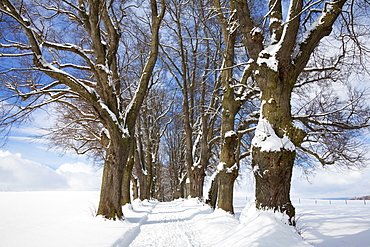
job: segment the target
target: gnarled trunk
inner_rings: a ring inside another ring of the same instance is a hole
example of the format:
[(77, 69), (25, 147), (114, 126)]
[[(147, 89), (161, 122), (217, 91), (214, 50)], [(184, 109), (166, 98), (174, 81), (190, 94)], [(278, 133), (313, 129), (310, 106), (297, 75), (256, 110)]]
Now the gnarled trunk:
[(203, 167), (193, 167), (191, 174), (189, 174), (188, 172), (190, 181), (189, 188), (191, 197), (194, 197), (203, 198), (203, 189), (205, 173)]
[(223, 172), (219, 174), (218, 187), (218, 196), (217, 207), (231, 213), (232, 214), (234, 214), (233, 205), (233, 196), (234, 186), (235, 178), (236, 180), (238, 174), (237, 171), (234, 171), (229, 173), (227, 172)]
[[(218, 191), (217, 196), (217, 207), (233, 214), (234, 213), (233, 206), (233, 199), (234, 183), (238, 175), (238, 166), (236, 162), (236, 153), (235, 153), (237, 145), (237, 136), (234, 131), (230, 130), (224, 134), (224, 143), (222, 144), (221, 151), (220, 163), (218, 169), (220, 169), (217, 175), (217, 187)], [(224, 120), (222, 127), (227, 127)], [(231, 121), (234, 123), (234, 120)]]
[(118, 218), (119, 220), (123, 219), (123, 215), (121, 206), (123, 173), (127, 162), (128, 156), (129, 145), (130, 141), (128, 139), (117, 138), (123, 140), (119, 142), (112, 140), (110, 147), (107, 151), (106, 156), (106, 160), (104, 165), (102, 181), (100, 195), (100, 200), (97, 215), (101, 215), (106, 218), (115, 220)]
[(233, 205), (233, 197), (234, 183), (238, 175), (239, 168), (236, 157), (236, 153), (238, 142), (238, 137), (234, 129), (236, 115), (239, 110), (239, 103), (235, 99), (234, 91), (229, 84), (228, 78), (232, 78), (232, 74), (229, 70), (224, 72), (223, 84), (224, 88), (224, 93), (222, 101), (223, 108), (222, 109), (222, 124), (221, 128), (222, 136), (222, 143), (220, 155), (220, 163), (217, 168), (218, 169), (217, 180), (218, 186), (217, 203), (217, 207), (234, 214)]
[(267, 210), (271, 209), (288, 215), (290, 224), (295, 225), (294, 219), (295, 211), (290, 199), (290, 192), (292, 171), (296, 154), (295, 145), (303, 139), (303, 132), (294, 127), (291, 114), (291, 108), (290, 101), (293, 84), (281, 79), (276, 71), (272, 70), (266, 66), (260, 67), (260, 73), (257, 78), (261, 91), (261, 112), (259, 121), (254, 138), (252, 141), (252, 165), (256, 182), (255, 197), (256, 195), (256, 207), (262, 210)]
[(286, 213), (289, 217), (289, 223), (292, 225), (296, 224), (294, 223), (295, 210), (291, 202), (290, 197), (291, 179), (295, 155), (295, 151), (284, 150), (277, 152), (261, 152), (260, 148), (253, 148), (253, 157), (252, 164), (254, 171), (254, 175), (256, 183), (255, 193), (256, 199), (256, 207), (262, 210), (269, 209), (283, 213)]

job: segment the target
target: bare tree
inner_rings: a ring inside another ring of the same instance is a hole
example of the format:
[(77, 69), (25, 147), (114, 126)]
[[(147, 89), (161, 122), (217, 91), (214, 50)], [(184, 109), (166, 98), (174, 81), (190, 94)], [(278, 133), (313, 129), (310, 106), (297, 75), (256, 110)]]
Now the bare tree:
[[(219, 69), (219, 80), (222, 88), (221, 113), (221, 141), (220, 160), (217, 169), (217, 174), (212, 184), (209, 196), (210, 203), (213, 207), (217, 207), (229, 212), (233, 213), (233, 192), (235, 179), (237, 178), (239, 169), (239, 162), (241, 157), (240, 148), (242, 145), (242, 136), (252, 130), (253, 128), (249, 130), (241, 125), (241, 120), (237, 121), (237, 117), (244, 103), (253, 99), (260, 92), (252, 80), (248, 80), (251, 70), (251, 63), (238, 64), (236, 61), (241, 58), (237, 47), (240, 43), (239, 36), (239, 26), (237, 21), (235, 1), (222, 2), (218, 0), (214, 0), (214, 10), (220, 26), (223, 40), (222, 52), (223, 60), (221, 67)], [(252, 109), (249, 109), (246, 114), (254, 113)], [(239, 124), (240, 129), (235, 128)], [(244, 67), (243, 71), (239, 70)], [(247, 125), (254, 124), (252, 122)]]
[[(313, 155), (323, 164), (345, 159), (350, 163), (352, 159), (342, 150), (349, 144), (348, 140), (354, 137), (348, 131), (362, 128), (368, 126), (369, 119), (361, 114), (369, 111), (360, 102), (358, 97), (349, 97), (345, 102), (337, 100), (329, 94), (327, 99), (323, 97), (324, 93), (309, 99), (296, 113), (303, 113), (302, 117), (292, 116), (292, 94), (294, 90), (313, 81), (334, 80), (333, 71), (338, 70), (342, 56), (337, 57), (326, 54), (331, 59), (326, 59), (326, 63), (322, 63), (323, 60), (315, 60), (314, 54), (324, 37), (330, 35), (333, 31), (347, 26), (342, 26), (338, 20), (340, 16), (344, 21), (356, 1), (337, 0), (333, 1), (316, 1), (290, 0), (288, 10), (284, 12), (284, 2), (279, 0), (271, 0), (267, 7), (256, 1), (250, 1), (236, 0), (236, 11), (242, 33), (247, 56), (251, 62), (250, 67), (252, 71), (249, 76), (255, 80), (261, 91), (261, 104), (260, 117), (252, 144), (252, 162), (256, 183), (256, 207), (262, 210), (274, 210), (287, 214), (290, 218), (289, 223), (294, 225), (295, 210), (290, 199), (290, 190), (292, 170), (298, 149)], [(300, 128), (294, 124), (294, 120), (300, 120)], [(252, 11), (256, 8), (260, 9), (259, 14)], [(347, 138), (339, 133), (347, 133)], [(308, 115), (304, 115), (305, 110)]]
[(160, 173), (159, 169), (161, 165), (160, 160), (160, 145), (161, 139), (172, 120), (172, 117), (167, 114), (171, 110), (172, 99), (167, 96), (166, 97), (167, 91), (162, 88), (162, 83), (158, 86), (150, 89), (149, 97), (145, 101), (141, 110), (140, 118), (138, 119), (136, 139), (137, 143), (136, 148), (138, 152), (138, 157), (136, 169), (136, 176), (138, 177), (140, 188), (140, 200), (156, 198), (156, 190), (159, 186), (157, 178)]
[[(17, 77), (17, 81), (8, 80), (13, 76), (17, 75), (18, 69), (10, 68), (6, 71), (2, 86), (7, 92), (11, 92), (10, 96), (2, 100), (3, 104), (14, 108), (2, 119), (1, 126), (7, 126), (21, 119), (34, 110), (47, 104), (56, 103), (66, 105), (86, 121), (98, 121), (102, 128), (100, 137), (94, 133), (97, 140), (101, 139), (101, 145), (105, 145), (105, 160), (99, 208), (97, 214), (110, 219), (123, 218), (121, 202), (123, 171), (127, 163), (134, 134), (136, 119), (145, 96), (147, 92), (148, 84), (158, 56), (159, 28), (164, 15), (165, 6), (162, 0), (160, 12), (155, 0), (149, 1), (151, 34), (149, 41), (150, 45), (150, 51), (140, 78), (135, 95), (127, 104), (123, 103), (124, 83), (119, 68), (120, 39), (125, 30), (121, 29), (123, 23), (131, 6), (129, 2), (121, 3), (110, 1), (38, 1), (27, 4), (23, 2), (13, 2), (5, 0), (1, 2), (2, 24), (8, 30), (2, 34), (1, 57), (28, 58), (26, 65), (22, 71), (35, 71), (42, 74), (42, 80), (37, 82), (28, 78)], [(84, 108), (73, 104), (73, 99), (84, 103), (90, 111), (84, 113)], [(77, 35), (63, 35), (67, 31)], [(131, 12), (132, 17), (135, 18), (135, 14)]]
[(177, 86), (181, 89), (183, 126), (185, 146), (185, 158), (187, 170), (187, 188), (186, 192), (188, 196), (202, 198), (205, 174), (205, 170), (209, 163), (209, 150), (211, 146), (209, 141), (213, 138), (213, 127), (217, 114), (215, 114), (218, 102), (215, 98), (219, 94), (213, 93), (218, 86), (215, 77), (215, 68), (220, 62), (220, 36), (218, 35), (219, 29), (214, 20), (211, 9), (207, 8), (210, 4), (209, 0), (181, 2), (177, 0), (169, 1), (168, 16), (165, 20), (166, 25), (164, 30), (171, 35), (162, 43), (163, 51), (163, 61)]

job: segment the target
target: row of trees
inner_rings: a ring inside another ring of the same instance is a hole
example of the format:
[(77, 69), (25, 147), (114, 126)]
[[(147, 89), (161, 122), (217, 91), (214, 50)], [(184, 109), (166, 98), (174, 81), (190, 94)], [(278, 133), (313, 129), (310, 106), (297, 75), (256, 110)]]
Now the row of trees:
[(53, 144), (105, 161), (98, 214), (110, 219), (123, 218), (121, 205), (131, 201), (130, 183), (134, 189), (133, 196), (142, 199), (156, 198), (164, 200), (187, 196), (203, 198), (205, 177), (212, 174), (212, 184), (208, 196), (209, 205), (233, 212), (233, 188), (242, 162), (251, 164), (256, 182), (256, 206), (261, 210), (274, 210), (288, 215), (290, 224), (294, 225), (295, 210), (290, 200), (290, 183), (294, 165), (309, 166), (316, 162), (323, 164), (361, 165), (364, 152), (361, 131), (369, 126), (369, 109), (366, 100), (366, 87), (353, 87), (351, 83), (366, 70), (368, 48), (366, 38), (369, 34), (367, 10), (368, 1), (324, 0), (257, 1), (247, 0), (213, 0), (185, 1), (178, 0), (116, 1), (79, 0), (73, 1), (1, 1), (1, 42), (0, 47), (1, 67), (1, 125), (4, 131), (23, 120), (35, 110), (51, 105), (59, 109), (55, 113), (56, 125), (50, 132), (49, 137)]

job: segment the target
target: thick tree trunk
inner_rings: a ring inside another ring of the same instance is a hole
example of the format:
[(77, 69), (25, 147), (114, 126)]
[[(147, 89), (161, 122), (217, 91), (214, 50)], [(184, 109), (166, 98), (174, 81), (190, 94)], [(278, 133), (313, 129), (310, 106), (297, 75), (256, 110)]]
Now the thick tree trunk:
[(124, 205), (130, 203), (131, 203), (131, 186), (130, 188), (131, 182), (130, 184), (132, 177), (132, 172), (135, 162), (134, 158), (135, 154), (135, 148), (134, 150), (135, 144), (135, 139), (134, 139), (132, 140), (131, 141), (130, 154), (128, 158), (127, 164), (124, 169), (123, 173), (122, 190), (122, 205)]
[(190, 192), (190, 196), (193, 197), (203, 198), (203, 188), (205, 175), (204, 168), (202, 167), (194, 167), (191, 174), (187, 173), (189, 174), (190, 183), (189, 188)]
[(138, 179), (134, 177), (132, 177), (131, 180), (132, 184), (132, 188), (133, 198), (134, 200), (139, 198), (139, 190)]
[(218, 176), (217, 174), (213, 180), (212, 180), (210, 189), (209, 190), (208, 194), (208, 198), (206, 202), (206, 203), (214, 209), (216, 208), (217, 199), (218, 193)]
[[(218, 170), (217, 180), (218, 184), (217, 207), (233, 214), (233, 187), (235, 180), (238, 175), (238, 165), (236, 161), (237, 136), (234, 130), (235, 121), (235, 117), (240, 108), (240, 101), (236, 100), (234, 88), (234, 83), (233, 68), (235, 56), (235, 45), (237, 32), (233, 30), (232, 26), (235, 16), (226, 17), (224, 14), (219, 0), (214, 0), (214, 4), (220, 26), (221, 26), (222, 34), (225, 44), (223, 63), (221, 69), (220, 79), (222, 86), (223, 93), (222, 102), (222, 118), (221, 127), (222, 143), (220, 155), (220, 162), (217, 168)], [(232, 13), (235, 9), (233, 2), (230, 6), (230, 10)]]
[(256, 183), (255, 193), (256, 199), (256, 207), (262, 210), (273, 209), (274, 211), (278, 211), (282, 213), (286, 213), (289, 217), (289, 222), (291, 225), (295, 225), (294, 218), (295, 214), (295, 210), (291, 202), (290, 197), (291, 180), (293, 167), (295, 156), (295, 151), (290, 151), (284, 150), (277, 152), (262, 152), (257, 148), (253, 148), (253, 157), (252, 164), (254, 171), (254, 175)]
[(127, 165), (125, 167), (123, 173), (122, 192), (122, 205), (128, 204), (131, 203), (131, 192), (130, 183), (131, 185), (132, 172), (134, 164), (134, 150), (132, 145), (131, 150), (131, 155), (128, 159)]
[(151, 190), (152, 178), (151, 174), (143, 174), (142, 178), (140, 181), (140, 200), (147, 200), (151, 199)]
[(154, 163), (151, 170), (152, 170), (151, 175), (152, 173), (151, 179), (150, 194), (150, 198), (158, 199), (159, 191), (157, 181), (158, 176), (157, 173), (157, 165), (158, 164)]
[(101, 215), (106, 218), (115, 220), (118, 218), (119, 220), (123, 219), (123, 215), (121, 206), (122, 190), (123, 172), (125, 168), (127, 162), (128, 156), (127, 151), (130, 147), (129, 142), (130, 144), (129, 138), (125, 139), (120, 138), (122, 142), (119, 142), (112, 140), (110, 147), (107, 151), (106, 156), (106, 160), (104, 165), (102, 181), (100, 195), (100, 200), (97, 215)]
[(221, 172), (219, 177), (218, 186), (219, 193), (217, 207), (222, 209), (233, 214), (234, 214), (233, 205), (233, 199), (234, 183), (237, 176), (237, 172), (233, 172), (229, 173), (225, 172)]
[(236, 152), (238, 141), (238, 137), (234, 130), (235, 120), (235, 116), (239, 109), (239, 103), (235, 100), (234, 91), (227, 82), (227, 78), (231, 78), (231, 74), (229, 71), (224, 80), (224, 94), (222, 102), (223, 107), (222, 112), (222, 124), (221, 129), (223, 142), (221, 147), (220, 158), (220, 163), (218, 166), (218, 184), (217, 207), (233, 214), (233, 186), (238, 174), (239, 167), (236, 161)]
[(291, 107), (290, 103), (292, 88), (293, 84), (283, 80), (276, 71), (271, 70), (266, 67), (262, 67), (258, 78), (261, 91), (261, 113), (260, 118), (252, 144), (252, 165), (256, 182), (256, 207), (262, 210), (272, 210), (287, 214), (291, 225), (295, 225), (294, 217), (295, 211), (290, 199), (290, 192), (292, 172), (296, 154), (295, 145), (301, 142), (304, 136), (304, 132), (294, 127), (291, 115)]
[[(218, 177), (217, 178), (218, 182), (217, 207), (231, 213), (234, 213), (233, 206), (233, 197), (234, 183), (238, 175), (238, 167), (236, 161), (235, 153), (237, 144), (237, 135), (232, 130), (228, 130), (230, 131), (224, 133), (224, 142), (221, 148), (221, 154)], [(227, 121), (223, 121), (223, 127), (228, 127)], [(235, 123), (233, 119), (230, 123)], [(228, 126), (231, 127), (231, 125)]]
[(174, 199), (183, 198), (185, 198), (186, 194), (186, 177), (184, 178), (178, 183), (176, 187), (176, 191), (174, 193)]

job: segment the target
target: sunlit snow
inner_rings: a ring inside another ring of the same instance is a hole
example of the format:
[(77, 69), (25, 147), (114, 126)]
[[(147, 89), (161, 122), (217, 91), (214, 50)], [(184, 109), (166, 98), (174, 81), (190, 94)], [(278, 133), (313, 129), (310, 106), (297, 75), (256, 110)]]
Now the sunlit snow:
[[(179, 199), (171, 202), (143, 201), (135, 200), (131, 206), (123, 206), (125, 221), (109, 221), (95, 216), (99, 201), (98, 183), (102, 172), (82, 163), (65, 164), (55, 170), (29, 160), (23, 159), (21, 155), (0, 150), (0, 233), (0, 246), (14, 247), (23, 246), (53, 246), (57, 247), (104, 246), (227, 246), (275, 246), (293, 247), (300, 246), (312, 246), (325, 247), (329, 246), (342, 247), (352, 246), (367, 247), (370, 239), (370, 201), (330, 200), (309, 199), (302, 197), (303, 184), (294, 179), (292, 187), (292, 202), (296, 209), (298, 227), (294, 228), (286, 224), (286, 217), (278, 213), (257, 211), (254, 206), (253, 186), (250, 182), (252, 178), (244, 170), (236, 185), (234, 196), (235, 216), (218, 209), (214, 211), (198, 199)], [(364, 176), (370, 172), (366, 169), (361, 172), (348, 172), (344, 174), (337, 173), (332, 181), (324, 178), (325, 174), (321, 172), (315, 180), (315, 186), (309, 190), (318, 189), (316, 195), (320, 196), (322, 192), (329, 193), (324, 188), (336, 186), (336, 191), (343, 193), (342, 188), (334, 181), (346, 178), (361, 180), (368, 189)], [(340, 183), (347, 187), (355, 187), (360, 185), (354, 181), (350, 183)], [(93, 191), (75, 191), (84, 189)], [(361, 193), (367, 194), (366, 188)]]

